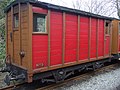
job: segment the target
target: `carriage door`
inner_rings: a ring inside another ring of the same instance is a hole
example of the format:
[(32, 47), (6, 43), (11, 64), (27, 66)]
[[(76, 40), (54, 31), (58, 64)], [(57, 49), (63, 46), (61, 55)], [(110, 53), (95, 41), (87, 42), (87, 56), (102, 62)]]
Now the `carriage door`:
[(105, 56), (109, 56), (110, 52), (110, 37), (111, 33), (110, 35), (111, 29), (111, 22), (110, 21), (106, 21), (105, 24), (105, 45), (104, 49), (105, 47), (104, 54)]
[(12, 43), (13, 41), (13, 63), (15, 63), (17, 65), (21, 65), (21, 61), (20, 52), (20, 32), (21, 34), (20, 29), (20, 22), (19, 21), (20, 17), (19, 10), (19, 6), (17, 5), (13, 7), (13, 26), (12, 24), (13, 28), (13, 32), (11, 34), (12, 39), (13, 37)]

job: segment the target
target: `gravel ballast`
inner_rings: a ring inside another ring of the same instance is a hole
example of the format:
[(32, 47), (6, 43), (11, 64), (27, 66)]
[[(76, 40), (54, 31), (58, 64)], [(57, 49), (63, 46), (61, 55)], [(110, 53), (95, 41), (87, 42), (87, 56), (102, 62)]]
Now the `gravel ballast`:
[(91, 76), (90, 76), (84, 80), (79, 80), (73, 81), (69, 83), (65, 83), (67, 84), (63, 86), (55, 89), (53, 90), (120, 90), (120, 85), (119, 87), (120, 83), (120, 67), (118, 68), (117, 68), (113, 70), (101, 72), (95, 72), (95, 74)]

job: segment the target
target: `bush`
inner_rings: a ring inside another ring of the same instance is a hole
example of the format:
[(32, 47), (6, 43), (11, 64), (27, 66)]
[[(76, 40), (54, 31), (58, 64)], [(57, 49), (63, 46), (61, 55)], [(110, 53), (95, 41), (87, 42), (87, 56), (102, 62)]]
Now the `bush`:
[(4, 11), (5, 7), (11, 3), (11, 2), (15, 0), (0, 0), (0, 67), (3, 66), (4, 62), (3, 64), (5, 57), (5, 46), (6, 48), (5, 43), (5, 15)]
[(0, 67), (3, 66), (4, 63), (3, 63), (6, 55), (5, 50), (5, 46), (6, 48), (5, 44), (5, 40), (3, 39), (1, 39), (0, 42)]

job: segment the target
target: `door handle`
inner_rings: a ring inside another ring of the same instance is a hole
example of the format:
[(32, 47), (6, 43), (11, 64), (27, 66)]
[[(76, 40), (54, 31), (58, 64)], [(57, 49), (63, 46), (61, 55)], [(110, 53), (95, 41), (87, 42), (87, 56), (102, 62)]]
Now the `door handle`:
[(10, 37), (12, 43), (12, 32), (10, 32)]

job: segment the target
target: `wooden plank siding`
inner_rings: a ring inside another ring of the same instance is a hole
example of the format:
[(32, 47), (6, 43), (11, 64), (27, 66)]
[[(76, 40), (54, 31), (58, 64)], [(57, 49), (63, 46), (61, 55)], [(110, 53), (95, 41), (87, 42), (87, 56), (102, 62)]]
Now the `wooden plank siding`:
[(51, 52), (50, 54), (51, 50), (50, 47), (51, 49), (51, 45), (50, 32), (50, 15), (51, 11), (49, 9), (48, 12), (48, 70), (50, 66), (50, 64), (51, 58), (50, 60)]
[(8, 21), (7, 26), (7, 30), (6, 31), (7, 35), (5, 36), (7, 36), (7, 40), (6, 44), (7, 48), (7, 53), (9, 56), (12, 50), (11, 42), (10, 35), (11, 30), (12, 32), (11, 25), (12, 25), (11, 22), (11, 10), (9, 10), (7, 14), (7, 21), (8, 19), (7, 23)]
[(99, 41), (98, 43), (98, 37), (99, 25), (99, 18), (97, 21), (97, 25), (96, 38), (96, 56), (98, 60), (98, 45)]
[[(20, 65), (26, 68), (27, 68), (28, 63), (27, 60), (28, 60), (27, 58), (28, 52), (27, 54), (28, 50), (28, 44), (29, 46), (28, 41), (28, 11), (27, 4), (18, 4), (16, 5), (9, 10), (6, 16), (7, 16), (7, 23), (8, 21), (6, 28), (7, 26), (6, 30), (7, 36), (6, 44), (7, 46), (6, 50), (7, 48), (7, 54), (11, 56), (12, 62), (17, 65), (20, 66)], [(13, 19), (14, 21), (13, 17), (15, 13), (16, 14), (17, 12), (19, 16), (19, 26), (18, 28), (14, 28), (14, 24)], [(22, 62), (19, 54), (22, 49), (25, 53), (26, 54), (24, 58), (22, 58)], [(12, 43), (11, 40), (10, 33), (12, 33)]]
[(119, 30), (120, 26), (119, 25), (120, 21), (118, 20), (113, 20), (112, 23), (112, 41), (111, 45), (112, 43), (111, 47), (112, 45), (111, 49), (111, 53), (114, 54), (118, 54), (119, 52), (119, 48), (120, 46), (119, 43), (120, 45), (119, 41), (120, 43), (119, 37), (120, 39), (119, 34)]
[(118, 54), (119, 50), (119, 40), (118, 27), (118, 20), (113, 20), (112, 23), (113, 24), (112, 27), (112, 46), (111, 53), (114, 54)]
[(63, 13), (63, 33), (62, 40), (63, 38), (62, 45), (62, 64), (64, 67), (65, 57), (64, 59), (65, 55), (65, 31), (66, 33), (65, 25), (66, 27), (65, 22), (65, 17), (66, 13), (64, 11)]
[(29, 43), (28, 38), (29, 38), (28, 35), (28, 31), (29, 33), (28, 28), (28, 10), (27, 6), (28, 8), (27, 4), (21, 4), (21, 10), (20, 8), (21, 16), (21, 51), (24, 51), (25, 52), (25, 56), (26, 57), (22, 58), (22, 62), (21, 63), (23, 67), (28, 68), (28, 48), (29, 46), (28, 41)]
[[(12, 34), (13, 38), (12, 44), (13, 42), (13, 49), (12, 47), (13, 51), (13, 60), (15, 64), (19, 66), (20, 64), (19, 60), (20, 61), (19, 51), (20, 53), (20, 42), (19, 41), (20, 39), (19, 34), (20, 36), (19, 29), (17, 29), (21, 26), (17, 25), (19, 26), (15, 28), (14, 25), (14, 15), (17, 14), (19, 15), (19, 5), (18, 4), (14, 6), (12, 6), (13, 10), (12, 15), (12, 32), (13, 30)], [(20, 19), (20, 18), (19, 17), (19, 19)]]
[(88, 60), (90, 60), (91, 52), (91, 28), (92, 30), (91, 23), (91, 16), (89, 19), (89, 27), (88, 31), (89, 29), (88, 34)]
[(24, 65), (27, 66), (28, 70), (27, 74), (28, 72), (28, 82), (32, 82), (33, 71), (32, 64), (32, 39), (33, 25), (33, 16), (32, 5), (28, 3), (27, 4), (28, 18), (27, 16), (28, 20), (27, 19), (28, 27), (28, 35), (27, 33), (28, 37), (28, 46), (27, 51), (28, 49), (27, 53), (28, 55), (27, 56), (27, 60), (26, 61), (28, 65)]
[(13, 61), (10, 61), (14, 63), (14, 57), (13, 53), (14, 55), (13, 45), (14, 39), (13, 41), (14, 34), (13, 36), (13, 7), (11, 7), (11, 23), (10, 21), (11, 24), (11, 28), (10, 26), (11, 30), (10, 34), (11, 34), (12, 34), (12, 37), (11, 36), (11, 35), (10, 35), (11, 39), (11, 53), (10, 51), (11, 55), (11, 60)]
[(79, 52), (80, 48), (80, 43), (79, 45), (80, 39), (80, 15), (78, 15), (78, 32), (77, 37), (78, 35), (77, 42), (77, 64), (79, 61), (79, 56), (80, 50)]
[(112, 21), (110, 24), (110, 41), (109, 52), (109, 56), (111, 56), (112, 49), (111, 51), (112, 47)]

